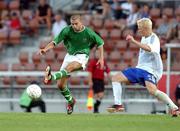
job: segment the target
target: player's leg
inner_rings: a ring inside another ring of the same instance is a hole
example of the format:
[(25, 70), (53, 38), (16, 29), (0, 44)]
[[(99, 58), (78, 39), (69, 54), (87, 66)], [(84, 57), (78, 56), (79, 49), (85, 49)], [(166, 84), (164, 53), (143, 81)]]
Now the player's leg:
[(51, 67), (49, 66), (47, 66), (45, 74), (45, 77), (44, 82), (47, 83), (48, 83), (52, 80), (58, 80), (68, 76), (68, 74), (74, 71), (82, 68), (82, 65), (78, 62), (74, 61), (74, 62), (69, 63), (65, 68), (53, 74), (51, 74)]
[(62, 78), (67, 77), (69, 74), (70, 73), (74, 71), (80, 70), (81, 69), (85, 69), (89, 57), (85, 54), (78, 54), (74, 56), (75, 55), (71, 55), (67, 54), (65, 57), (61, 67), (60, 71), (56, 72), (55, 74), (51, 74), (51, 69), (49, 65), (46, 69), (45, 78), (44, 82), (47, 83), (51, 81), (52, 80), (58, 80)]
[(168, 107), (170, 108), (172, 115), (177, 116), (175, 115), (179, 115), (179, 113), (178, 108), (168, 96), (168, 95), (161, 91), (157, 89), (157, 87), (154, 83), (147, 81), (145, 81), (145, 85), (148, 90), (152, 96), (153, 94), (158, 99), (162, 101), (167, 104)]
[(94, 109), (94, 113), (99, 113), (99, 106), (101, 105), (101, 101), (102, 101), (104, 95), (104, 91), (102, 92), (103, 91), (99, 92), (96, 94), (95, 93), (95, 97), (93, 98), (95, 98)]
[(97, 79), (93, 79), (93, 89), (95, 102), (94, 105), (94, 113), (99, 113), (99, 107), (101, 103), (101, 101), (104, 95), (104, 81), (102, 80)]
[(121, 99), (122, 95), (122, 88), (121, 83), (129, 83), (129, 81), (127, 77), (121, 72), (113, 76), (112, 77), (112, 84), (114, 99), (114, 105), (111, 106), (107, 108), (107, 111), (112, 113), (113, 112), (124, 111), (124, 107), (122, 105), (122, 97)]
[(66, 77), (64, 78), (63, 78), (57, 81), (57, 85), (60, 90), (61, 93), (67, 101), (68, 102), (67, 109), (67, 114), (71, 114), (73, 112), (73, 108), (75, 103), (75, 99), (73, 98), (69, 89), (67, 86), (67, 82), (68, 78)]
[(41, 100), (36, 100), (32, 101), (29, 107), (29, 109), (33, 108), (34, 107), (40, 107), (38, 108), (42, 111), (41, 112), (45, 113), (46, 111), (46, 109), (45, 102), (40, 99)]
[(39, 107), (42, 113), (45, 113), (46, 111), (46, 105), (44, 101), (40, 99), (38, 102), (39, 103)]

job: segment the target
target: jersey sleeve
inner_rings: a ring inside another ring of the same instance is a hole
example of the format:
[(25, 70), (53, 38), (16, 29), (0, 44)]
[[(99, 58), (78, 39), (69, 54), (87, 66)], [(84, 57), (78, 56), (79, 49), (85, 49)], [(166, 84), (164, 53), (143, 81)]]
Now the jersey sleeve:
[(54, 44), (57, 45), (62, 41), (64, 40), (67, 35), (68, 31), (66, 30), (69, 30), (65, 27), (53, 40)]
[(154, 35), (152, 35), (150, 39), (150, 43), (149, 41), (148, 46), (150, 46), (151, 50), (151, 52), (155, 52), (159, 53), (160, 47), (160, 43), (158, 37)]
[(105, 44), (104, 43), (103, 39), (92, 30), (90, 30), (91, 38), (92, 39), (95, 44), (96, 42), (97, 47), (100, 47)]

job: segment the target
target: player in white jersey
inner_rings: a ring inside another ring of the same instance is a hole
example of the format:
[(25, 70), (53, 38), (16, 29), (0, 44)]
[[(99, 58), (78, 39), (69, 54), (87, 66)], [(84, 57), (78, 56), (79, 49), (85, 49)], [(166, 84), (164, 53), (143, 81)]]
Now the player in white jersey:
[(148, 18), (143, 18), (137, 21), (138, 30), (139, 34), (142, 36), (141, 42), (136, 41), (133, 37), (134, 36), (128, 35), (125, 39), (132, 43), (130, 44), (134, 44), (136, 45), (140, 48), (139, 55), (138, 65), (134, 68), (128, 68), (117, 74), (112, 77), (112, 81), (114, 100), (114, 105), (111, 106), (107, 108), (107, 111), (112, 113), (113, 112), (125, 111), (121, 101), (122, 89), (121, 83), (138, 83), (144, 85), (147, 89), (151, 95), (155, 96), (158, 99), (166, 103), (170, 109), (172, 116), (178, 116), (180, 113), (178, 108), (166, 94), (158, 89), (157, 87), (157, 83), (160, 79), (162, 75), (163, 71), (162, 61), (160, 55), (160, 44), (159, 39), (156, 34), (152, 32), (152, 21)]

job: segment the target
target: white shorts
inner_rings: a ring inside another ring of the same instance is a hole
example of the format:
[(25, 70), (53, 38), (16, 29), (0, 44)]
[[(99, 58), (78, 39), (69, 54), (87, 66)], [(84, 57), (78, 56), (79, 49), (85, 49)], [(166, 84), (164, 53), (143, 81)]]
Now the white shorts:
[(83, 65), (82, 66), (83, 70), (85, 70), (85, 69), (89, 58), (90, 57), (85, 54), (83, 54), (69, 55), (68, 53), (66, 54), (60, 69), (61, 70), (66, 68), (68, 64), (75, 61)]

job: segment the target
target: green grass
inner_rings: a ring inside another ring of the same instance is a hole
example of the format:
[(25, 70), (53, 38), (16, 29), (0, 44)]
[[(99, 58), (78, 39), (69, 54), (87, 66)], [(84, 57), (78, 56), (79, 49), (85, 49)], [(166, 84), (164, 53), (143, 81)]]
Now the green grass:
[(171, 116), (165, 115), (137, 115), (117, 114), (101, 114), (97, 115), (91, 114), (75, 114), (69, 115), (57, 113), (49, 113), (45, 114), (37, 113), (0, 113), (0, 131), (175, 131), (180, 129), (180, 117), (172, 118)]

